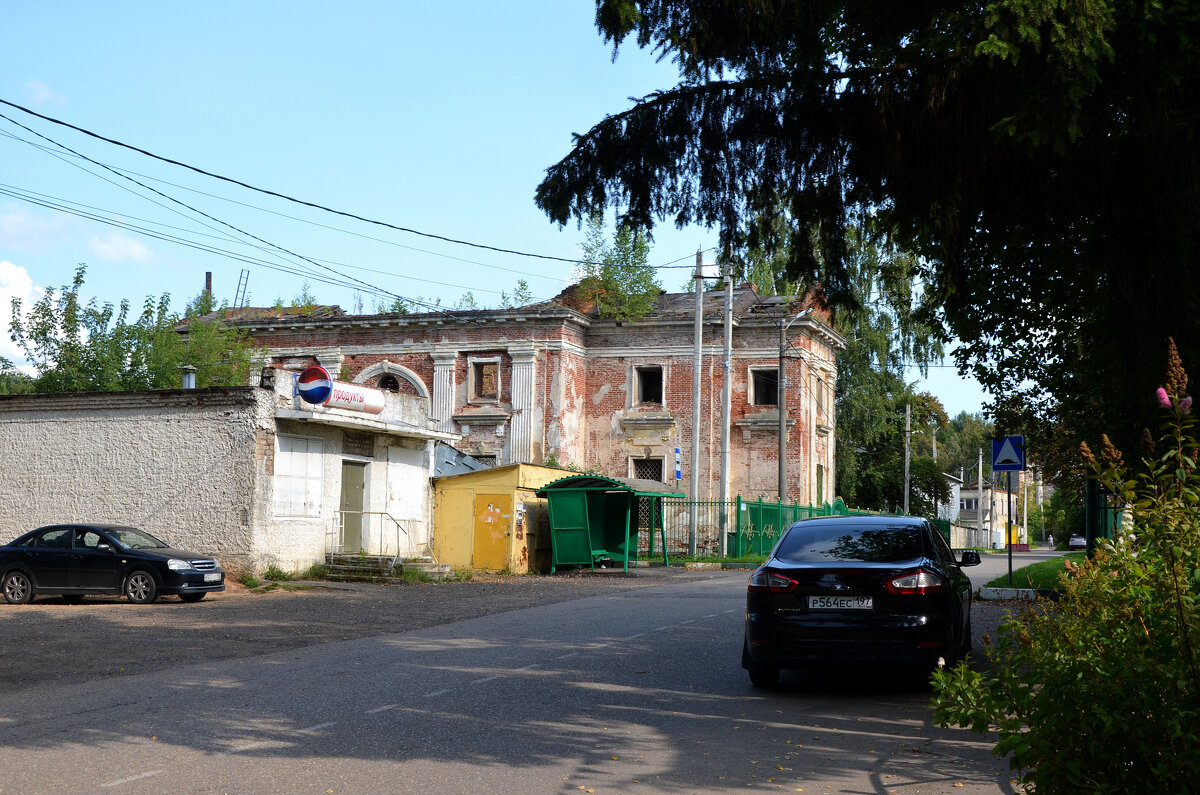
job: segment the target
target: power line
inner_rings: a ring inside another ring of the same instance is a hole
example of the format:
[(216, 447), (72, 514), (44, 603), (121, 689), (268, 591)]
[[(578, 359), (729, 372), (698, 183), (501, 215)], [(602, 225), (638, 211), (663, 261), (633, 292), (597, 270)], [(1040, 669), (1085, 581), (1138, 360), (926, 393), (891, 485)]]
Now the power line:
[[(99, 134), (56, 118), (45, 115), (1, 98), (0, 103), (45, 121), (68, 128), (93, 138), (199, 174), (293, 203), (366, 223), (445, 242), (501, 253), (573, 264), (579, 264), (582, 260), (528, 252), (483, 244), (422, 231), (336, 209), (317, 203), (299, 199), (279, 192), (255, 186), (248, 183), (199, 168)], [(0, 114), (0, 118), (4, 118), (33, 133), (37, 133)], [(667, 265), (661, 267), (688, 267)]]
[[(216, 218), (185, 203), (140, 182), (82, 154), (18, 122), (6, 115), (0, 113), (0, 117), (36, 136), (88, 162), (105, 169), (195, 213), (286, 254), (310, 263), (363, 286), (373, 292), (380, 292), (393, 298), (408, 302), (455, 319), (475, 324), (474, 320), (451, 313), (436, 305), (396, 294), (379, 287), (339, 272), (334, 269), (258, 237), (235, 226)], [(13, 104), (0, 99), (3, 104)]]

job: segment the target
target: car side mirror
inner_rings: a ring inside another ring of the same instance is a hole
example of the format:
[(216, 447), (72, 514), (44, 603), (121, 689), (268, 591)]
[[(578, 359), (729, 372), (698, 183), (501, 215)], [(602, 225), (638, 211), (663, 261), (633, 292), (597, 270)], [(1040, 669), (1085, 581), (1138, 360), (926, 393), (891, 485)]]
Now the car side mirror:
[(101, 542), (96, 545), (96, 549), (100, 551), (109, 552), (109, 553), (113, 552), (113, 547), (107, 543)]
[(963, 552), (959, 566), (973, 566), (980, 565), (981, 561), (980, 554), (976, 551), (967, 550)]

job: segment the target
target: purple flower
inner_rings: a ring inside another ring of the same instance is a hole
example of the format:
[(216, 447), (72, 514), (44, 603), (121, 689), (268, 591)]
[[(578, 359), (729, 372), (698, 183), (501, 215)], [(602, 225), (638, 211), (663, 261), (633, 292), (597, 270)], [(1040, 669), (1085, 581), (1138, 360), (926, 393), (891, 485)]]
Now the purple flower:
[(1182, 400), (1180, 404), (1180, 408), (1184, 414), (1189, 413), (1192, 406), (1193, 400), (1191, 396), (1187, 396)]
[(1156, 390), (1156, 394), (1158, 401), (1162, 407), (1167, 409), (1171, 408), (1171, 399), (1164, 388), (1161, 387)]

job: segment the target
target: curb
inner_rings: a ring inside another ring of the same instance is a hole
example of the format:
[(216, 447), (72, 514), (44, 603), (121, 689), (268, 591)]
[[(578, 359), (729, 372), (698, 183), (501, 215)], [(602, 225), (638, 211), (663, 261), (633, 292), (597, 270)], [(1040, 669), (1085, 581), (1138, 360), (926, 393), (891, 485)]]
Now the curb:
[(1010, 600), (1033, 601), (1042, 598), (1057, 601), (1060, 593), (1053, 589), (1032, 589), (982, 587), (978, 588), (978, 597), (983, 600)]

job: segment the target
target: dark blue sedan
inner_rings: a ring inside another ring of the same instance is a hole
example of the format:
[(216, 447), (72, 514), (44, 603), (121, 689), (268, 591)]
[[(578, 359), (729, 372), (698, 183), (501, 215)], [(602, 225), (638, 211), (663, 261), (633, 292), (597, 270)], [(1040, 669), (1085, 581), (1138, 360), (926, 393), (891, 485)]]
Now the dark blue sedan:
[(931, 668), (940, 661), (951, 664), (970, 649), (971, 584), (961, 567), (980, 563), (978, 552), (966, 551), (958, 561), (943, 536), (926, 519), (888, 516), (839, 516), (798, 521), (786, 531), (765, 563), (751, 575), (748, 584), (742, 664), (756, 687), (774, 686), (782, 669), (821, 664), (880, 663), (911, 668)]
[(134, 604), (152, 603), (160, 595), (177, 595), (185, 602), (198, 602), (208, 593), (225, 590), (225, 573), (214, 558), (172, 547), (144, 531), (130, 527), (111, 525), (62, 524), (39, 528), (0, 548), (0, 589), (9, 604), (28, 604), (36, 595), (55, 594), (75, 601), (89, 594), (123, 594)]

